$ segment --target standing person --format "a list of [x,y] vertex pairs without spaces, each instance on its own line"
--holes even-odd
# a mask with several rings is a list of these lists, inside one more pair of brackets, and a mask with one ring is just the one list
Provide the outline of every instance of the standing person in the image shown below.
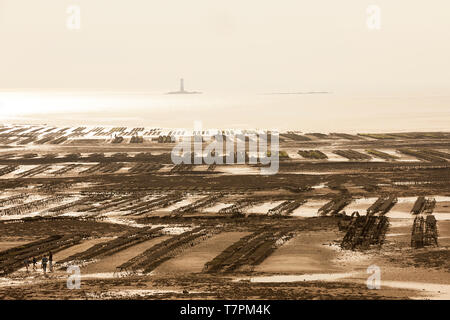
[[36,271],[36,265],[37,261],[36,257],[33,257],[32,260],[33,266],[33,270]]
[[53,272],[53,256],[51,250],[48,255],[49,265],[49,272]]
[[44,256],[42,259],[42,267],[44,274],[46,274],[47,262],[48,261],[47,257]]
[[24,262],[26,269],[27,274],[29,271],[29,267],[30,261],[27,257],[24,261]]

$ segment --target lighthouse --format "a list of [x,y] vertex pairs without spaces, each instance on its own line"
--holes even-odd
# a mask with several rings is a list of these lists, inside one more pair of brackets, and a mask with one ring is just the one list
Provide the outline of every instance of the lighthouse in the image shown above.
[[185,92],[184,87],[184,80],[182,77],[180,80],[180,91],[178,92]]
[[186,91],[184,87],[184,80],[182,77],[180,80],[180,86],[179,91],[169,92],[166,94],[201,94],[201,92],[193,91]]

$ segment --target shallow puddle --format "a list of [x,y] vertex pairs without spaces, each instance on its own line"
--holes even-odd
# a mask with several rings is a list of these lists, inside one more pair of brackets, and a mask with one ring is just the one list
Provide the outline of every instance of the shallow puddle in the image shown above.
[[332,281],[336,280],[350,277],[354,275],[354,273],[332,273],[330,274],[327,273],[323,274],[315,274],[293,275],[279,275],[265,276],[246,278],[240,278],[233,280],[235,281],[250,280],[250,282],[261,283],[276,283],[291,282],[314,281]]

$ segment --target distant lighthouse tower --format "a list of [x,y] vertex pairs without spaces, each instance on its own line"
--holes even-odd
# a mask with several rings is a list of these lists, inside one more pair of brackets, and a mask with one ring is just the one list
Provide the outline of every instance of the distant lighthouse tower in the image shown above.
[[184,80],[182,77],[180,80],[180,87],[179,91],[169,92],[166,94],[201,94],[201,92],[193,91],[186,91],[184,87]]
[[185,92],[184,87],[184,80],[182,77],[180,80],[180,92]]

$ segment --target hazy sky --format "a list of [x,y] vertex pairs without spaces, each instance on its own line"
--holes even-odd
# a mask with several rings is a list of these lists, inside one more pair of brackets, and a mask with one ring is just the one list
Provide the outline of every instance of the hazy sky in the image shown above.
[[[450,92],[450,2],[446,0],[425,1],[421,0],[341,0],[228,0],[224,1],[210,0],[0,0],[0,89],[42,88],[74,89],[139,90],[155,92],[176,89],[179,77],[185,77],[187,89],[211,92],[257,92],[323,90],[335,92],[368,91],[438,94]],[[73,32],[66,27],[68,5],[79,5],[81,9],[81,29]],[[381,30],[368,30],[366,7],[376,3],[381,9]]]

